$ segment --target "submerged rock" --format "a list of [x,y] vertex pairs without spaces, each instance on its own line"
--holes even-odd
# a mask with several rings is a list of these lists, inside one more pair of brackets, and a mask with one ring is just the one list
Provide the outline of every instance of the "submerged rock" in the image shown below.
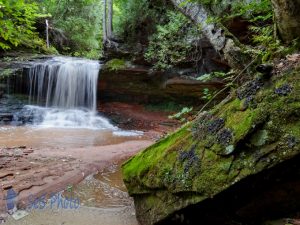
[[[138,154],[123,165],[124,180],[130,195],[134,197],[138,220],[144,225],[157,224],[257,224],[262,220],[300,209],[300,145],[300,68],[295,68],[290,72],[284,72],[273,77],[265,84],[259,80],[250,81],[241,87],[233,96],[230,101],[222,102],[209,112],[202,113],[195,121],[187,124],[176,132]],[[256,104],[248,104],[246,108],[241,106],[244,100],[250,98]]]

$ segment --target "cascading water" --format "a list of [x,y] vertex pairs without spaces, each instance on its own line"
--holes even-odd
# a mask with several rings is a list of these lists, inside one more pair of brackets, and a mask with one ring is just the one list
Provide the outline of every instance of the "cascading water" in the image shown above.
[[[29,105],[26,105],[14,114],[14,120],[12,125],[21,125],[28,124],[32,128],[36,128],[40,131],[32,130],[33,134],[24,134],[30,136],[37,132],[37,138],[47,140],[48,137],[56,138],[56,142],[72,143],[77,142],[83,143],[85,142],[94,143],[103,142],[108,133],[113,136],[139,136],[144,133],[137,131],[123,131],[114,126],[105,118],[99,115],[96,110],[97,102],[97,90],[98,76],[101,66],[98,61],[67,57],[55,57],[47,60],[32,62],[27,74],[29,98]],[[103,137],[96,136],[91,130],[102,130]],[[93,140],[87,141],[88,137]]]
[[34,103],[40,105],[44,105],[47,107],[54,107],[68,109],[85,108],[89,110],[96,111],[96,105],[97,83],[100,65],[97,61],[62,57],[57,57],[53,59],[42,63],[38,63],[29,69],[29,84],[30,88],[29,92],[30,98],[30,103]]
[[29,100],[29,105],[25,106],[22,111],[15,115],[16,121],[27,120],[36,125],[47,127],[78,128],[103,129],[117,129],[106,119],[96,114],[97,83],[100,66],[99,62],[95,61],[68,57],[56,57],[44,62],[34,62],[28,72]]

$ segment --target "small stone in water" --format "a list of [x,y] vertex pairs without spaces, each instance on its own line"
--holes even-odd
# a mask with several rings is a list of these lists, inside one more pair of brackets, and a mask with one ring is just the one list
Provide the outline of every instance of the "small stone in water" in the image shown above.
[[29,215],[29,213],[23,210],[19,210],[15,212],[12,216],[15,220],[19,220],[28,215]]

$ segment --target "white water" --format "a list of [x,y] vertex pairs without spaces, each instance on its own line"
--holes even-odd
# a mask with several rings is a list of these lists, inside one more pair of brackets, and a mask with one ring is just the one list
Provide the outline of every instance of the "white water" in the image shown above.
[[97,116],[95,112],[90,110],[78,109],[49,108],[40,106],[26,105],[19,114],[14,115],[17,121],[19,116],[20,119],[22,116],[29,119],[33,124],[41,128],[67,128],[96,129],[101,130],[106,129],[113,130],[117,130],[117,127],[113,126],[105,117]]
[[75,58],[67,57],[55,57],[44,62],[34,62],[29,70],[29,105],[25,106],[21,112],[15,116],[15,120],[19,121],[23,119],[29,119],[32,124],[41,128],[72,128],[108,130],[113,131],[114,135],[121,136],[132,136],[141,135],[141,132],[129,131],[122,131],[113,125],[105,118],[98,115],[96,111],[97,97],[97,84],[99,71],[101,66],[98,61]]
[[97,85],[98,75],[100,69],[100,65],[98,61],[65,57],[56,57],[45,62],[34,63],[32,68],[29,69],[29,88],[30,102],[48,107],[53,107],[66,109],[85,108],[94,111],[96,110]]

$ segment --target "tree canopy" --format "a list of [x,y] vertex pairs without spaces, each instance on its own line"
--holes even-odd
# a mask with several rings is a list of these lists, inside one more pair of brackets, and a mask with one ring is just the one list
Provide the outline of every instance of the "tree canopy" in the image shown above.
[[37,19],[42,16],[39,12],[39,8],[38,4],[33,2],[29,3],[24,0],[0,0],[0,48],[5,50],[20,45],[20,44],[33,47],[35,42],[39,43],[38,35],[35,31],[35,23]]
[[[237,48],[244,46],[251,46],[251,53],[259,54],[265,62],[275,56],[279,56],[281,52],[286,53],[286,45],[295,46],[299,31],[297,10],[299,1],[283,0],[267,0],[235,1],[205,0],[112,0],[105,1],[99,0],[0,0],[0,49],[7,50],[22,46],[28,48],[46,50],[45,39],[45,18],[48,18],[50,26],[50,44],[63,54],[99,58],[102,50],[103,36],[103,31],[109,32],[108,38],[120,41],[126,45],[142,45],[144,57],[157,68],[164,69],[174,65],[188,56],[187,52],[191,49],[191,42],[186,40],[191,38],[191,32],[195,36],[206,36],[218,52],[226,55],[225,46],[233,50],[233,44],[225,45],[221,43],[222,38],[227,40],[231,39]],[[232,26],[240,21],[246,25],[238,30]],[[195,4],[201,12],[198,16],[192,11]],[[103,21],[108,21],[108,26],[103,30]],[[106,1],[109,7],[103,6]],[[196,35],[195,30],[200,31]],[[189,17],[189,21],[185,16]]]

